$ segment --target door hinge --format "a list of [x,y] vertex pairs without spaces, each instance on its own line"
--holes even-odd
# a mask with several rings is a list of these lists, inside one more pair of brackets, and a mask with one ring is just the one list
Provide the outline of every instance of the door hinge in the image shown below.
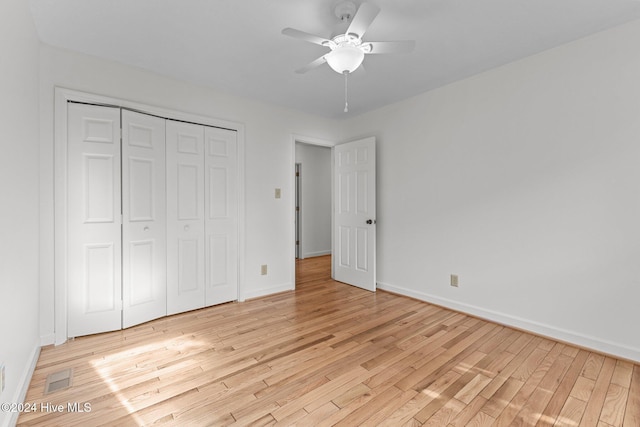
[[297,211],[295,212],[299,212],[300,210],[300,208],[296,206],[295,210]]
[[299,177],[300,175],[299,171],[298,173],[297,171],[295,174],[296,177]]
[[299,245],[299,241],[296,241],[295,244],[298,245]]

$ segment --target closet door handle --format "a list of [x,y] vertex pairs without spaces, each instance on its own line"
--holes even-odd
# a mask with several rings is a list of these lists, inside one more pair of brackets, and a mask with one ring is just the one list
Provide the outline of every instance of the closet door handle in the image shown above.
[[150,228],[147,226],[146,225],[143,229],[144,232],[149,231]]

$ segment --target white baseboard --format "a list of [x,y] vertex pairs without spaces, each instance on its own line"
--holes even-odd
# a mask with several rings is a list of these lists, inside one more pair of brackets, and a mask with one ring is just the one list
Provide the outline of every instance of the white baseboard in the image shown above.
[[[27,393],[30,383],[32,377],[36,367],[40,352],[40,346],[36,346],[33,350],[26,365],[20,377],[19,382],[22,385],[17,389],[13,399],[8,402],[23,403]],[[15,426],[18,420],[19,412],[12,412],[10,416],[6,418],[2,424],[2,427]]]
[[295,290],[295,285],[288,283],[272,287],[253,290],[244,294],[244,300],[256,298],[265,296],[286,291]]
[[320,256],[329,255],[331,254],[331,250],[326,250],[328,251],[322,251],[303,253],[302,256],[303,259]]
[[384,283],[378,281],[377,285],[378,289],[384,290],[420,300],[504,325],[528,331],[543,336],[587,349],[635,362],[640,364],[640,349],[630,347],[623,344],[608,341],[522,318],[447,299],[428,294]]

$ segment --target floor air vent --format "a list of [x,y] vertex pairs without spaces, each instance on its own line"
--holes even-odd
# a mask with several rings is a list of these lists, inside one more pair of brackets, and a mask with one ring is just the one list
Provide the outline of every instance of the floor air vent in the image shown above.
[[47,378],[45,386],[44,394],[48,394],[57,391],[65,389],[70,387],[72,378],[73,369],[70,368],[65,370],[50,374]]

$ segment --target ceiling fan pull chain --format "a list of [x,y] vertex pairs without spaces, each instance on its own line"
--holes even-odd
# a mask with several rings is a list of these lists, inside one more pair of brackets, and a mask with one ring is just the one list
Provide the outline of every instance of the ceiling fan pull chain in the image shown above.
[[348,77],[348,71],[346,71],[344,72],[345,80],[345,105],[344,112],[347,113],[348,111],[348,87],[347,83]]

